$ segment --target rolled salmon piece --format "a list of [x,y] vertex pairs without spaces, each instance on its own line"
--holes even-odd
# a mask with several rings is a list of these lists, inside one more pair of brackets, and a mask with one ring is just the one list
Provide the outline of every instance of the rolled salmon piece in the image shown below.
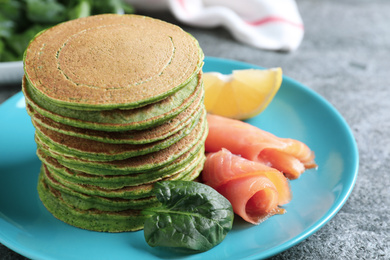
[[202,181],[206,184],[214,188],[231,202],[234,212],[248,222],[254,224],[259,224],[269,217],[276,214],[283,214],[285,210],[277,206],[287,204],[291,199],[291,193],[289,183],[285,176],[277,170],[260,163],[251,161],[233,154],[226,149],[222,149],[215,153],[208,153],[206,159],[202,175]]
[[307,169],[318,167],[314,160],[315,156],[313,151],[304,143],[294,139],[288,138],[280,138],[270,133],[242,121],[214,115],[208,113],[207,118],[209,130],[205,145],[206,152],[216,152],[224,148],[235,154],[239,155],[249,160],[265,164],[282,172],[288,179],[296,179]]

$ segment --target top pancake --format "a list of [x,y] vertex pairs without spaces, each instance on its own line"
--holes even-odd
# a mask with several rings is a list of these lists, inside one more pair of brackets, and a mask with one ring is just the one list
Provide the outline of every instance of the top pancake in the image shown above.
[[190,35],[177,26],[152,18],[135,15],[104,14],[73,20],[60,24],[38,34],[30,43],[25,53],[24,60],[24,68],[26,77],[29,82],[44,98],[60,106],[83,110],[98,110],[119,108],[129,109],[156,102],[174,93],[187,84],[191,79],[197,75],[203,63],[203,54],[196,40]]

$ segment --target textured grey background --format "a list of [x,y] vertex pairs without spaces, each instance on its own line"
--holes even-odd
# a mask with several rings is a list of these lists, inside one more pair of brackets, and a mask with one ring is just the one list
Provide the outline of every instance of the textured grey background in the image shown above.
[[[390,259],[390,228],[389,224],[390,206],[390,88],[389,84],[390,56],[390,28],[389,24],[390,0],[296,0],[305,24],[305,36],[301,46],[297,51],[290,53],[263,51],[241,44],[232,39],[228,32],[221,28],[211,29],[198,29],[185,26],[179,23],[169,13],[146,13],[149,15],[179,24],[198,39],[206,55],[238,60],[266,67],[282,66],[284,74],[297,80],[310,87],[332,103],[348,122],[354,134],[359,148],[360,160],[359,175],[354,189],[349,199],[339,213],[321,229],[313,235],[294,247],[272,258],[273,260],[284,259]],[[19,85],[0,86],[0,103],[21,89]],[[0,244],[0,259],[26,259]]]

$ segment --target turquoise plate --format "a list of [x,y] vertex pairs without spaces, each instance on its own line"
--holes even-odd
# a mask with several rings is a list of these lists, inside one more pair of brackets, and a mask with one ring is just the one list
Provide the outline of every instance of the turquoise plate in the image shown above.
[[[351,193],[357,177],[358,167],[358,153],[354,137],[345,121],[333,106],[313,91],[288,77],[284,77],[281,88],[267,109],[260,115],[249,120],[248,122],[281,137],[295,138],[302,141],[315,151],[318,168],[306,171],[300,178],[291,182],[293,197],[292,201],[286,205],[287,214],[275,216],[258,226],[249,224],[236,217],[233,229],[221,244],[206,252],[192,255],[183,255],[147,246],[143,236],[143,231],[113,234],[82,230],[68,225],[54,218],[42,205],[37,195],[36,186],[40,163],[35,155],[34,130],[25,109],[24,98],[20,92],[0,106],[0,243],[29,258],[36,259],[152,259],[255,259],[266,258],[281,252],[299,243],[326,224],[341,208]],[[252,65],[235,61],[206,57],[204,71],[217,71],[228,74],[234,69],[260,68]]]

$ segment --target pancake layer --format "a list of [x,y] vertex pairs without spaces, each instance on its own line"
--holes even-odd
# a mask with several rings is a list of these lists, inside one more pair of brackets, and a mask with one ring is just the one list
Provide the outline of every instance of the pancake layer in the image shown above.
[[49,102],[65,107],[84,110],[121,109],[138,107],[156,102],[169,96],[183,87],[197,75],[203,64],[203,54],[196,40],[189,34],[185,32],[179,27],[159,20],[137,15],[123,15],[107,14],[83,18],[66,22],[53,27],[38,34],[30,43],[24,55],[24,69],[27,80],[42,98]]

